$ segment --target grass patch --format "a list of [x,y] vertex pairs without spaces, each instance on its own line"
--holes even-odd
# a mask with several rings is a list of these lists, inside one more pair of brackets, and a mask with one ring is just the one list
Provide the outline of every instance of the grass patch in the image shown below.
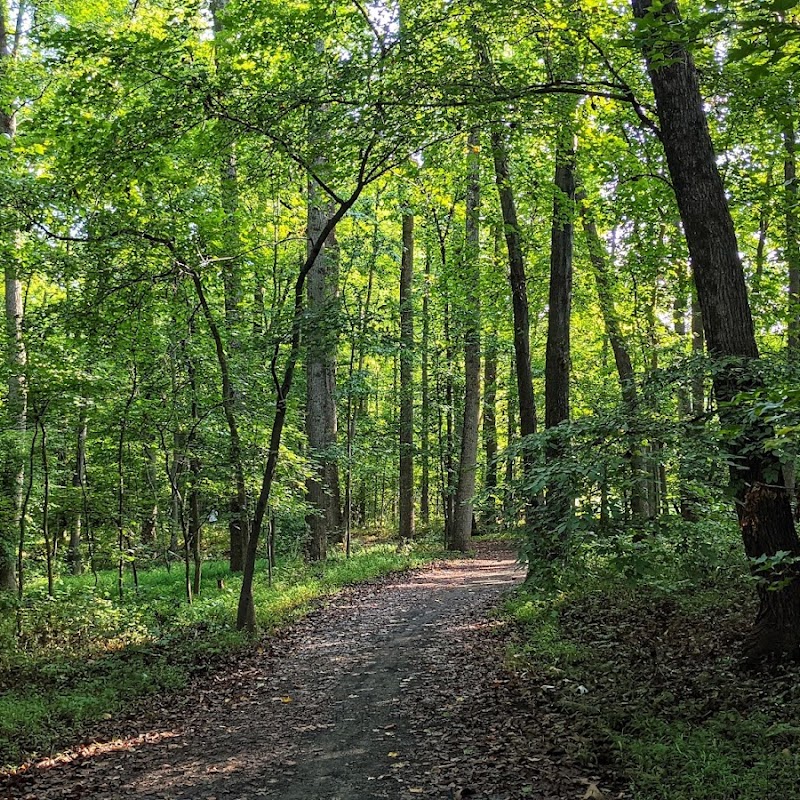
[[[222,561],[204,564],[202,590],[191,606],[183,597],[182,566],[141,570],[138,591],[127,585],[122,603],[117,596],[116,574],[112,571],[100,573],[95,587],[93,575],[60,578],[52,598],[48,598],[43,583],[32,584],[21,607],[22,635],[14,636],[15,606],[0,609],[0,735],[0,765],[14,765],[22,759],[50,752],[83,725],[117,714],[138,699],[156,693],[180,689],[189,679],[250,643],[233,628],[241,578],[230,574]],[[379,544],[355,548],[349,560],[337,552],[324,564],[310,565],[296,559],[278,564],[271,587],[267,585],[265,564],[259,564],[254,590],[259,627],[266,635],[307,613],[316,602],[344,587],[422,565],[439,554],[425,545],[399,551],[394,544]]]

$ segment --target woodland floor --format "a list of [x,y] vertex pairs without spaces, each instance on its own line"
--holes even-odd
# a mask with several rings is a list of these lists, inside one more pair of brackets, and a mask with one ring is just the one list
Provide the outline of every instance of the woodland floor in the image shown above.
[[493,612],[503,592],[524,577],[512,554],[496,544],[483,544],[476,559],[452,561],[347,591],[296,625],[223,668],[199,678],[185,693],[139,706],[128,719],[108,721],[73,751],[0,777],[0,797],[29,800],[65,800],[127,798],[134,800],[363,800],[413,797],[556,800],[600,796],[596,777],[569,760],[563,738],[570,735],[554,711],[536,706],[536,696],[504,667],[508,635],[505,625]]

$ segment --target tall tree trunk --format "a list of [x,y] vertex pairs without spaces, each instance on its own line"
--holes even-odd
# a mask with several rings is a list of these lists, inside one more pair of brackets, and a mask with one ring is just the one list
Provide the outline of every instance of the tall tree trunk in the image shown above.
[[[705,336],[703,322],[703,316],[698,296],[697,287],[693,268],[692,273],[691,333],[692,347],[692,354],[699,360],[705,354]],[[706,387],[703,372],[697,364],[692,382],[692,413],[696,418],[704,414],[706,406]]]
[[470,549],[473,520],[473,496],[475,492],[479,431],[481,362],[480,345],[480,256],[479,233],[480,203],[480,134],[478,128],[473,128],[468,135],[465,244],[462,278],[464,333],[465,393],[458,480],[454,503],[451,548],[464,552]]
[[761,288],[766,260],[767,236],[769,231],[770,221],[770,200],[772,193],[772,185],[773,181],[772,168],[771,164],[767,176],[765,191],[766,196],[762,203],[759,215],[758,234],[758,239],[755,257],[755,268],[752,287],[752,293],[755,294],[761,291]]
[[23,309],[21,283],[17,275],[12,248],[6,248],[5,279],[6,362],[8,369],[7,413],[9,422],[9,432],[3,454],[2,489],[2,514],[0,536],[0,590],[16,591],[14,544],[18,528],[24,481],[24,464],[23,441],[27,426],[27,386],[26,373],[27,355],[22,333]]
[[[798,190],[796,155],[796,136],[794,118],[790,111],[782,135],[784,149],[785,221],[785,257],[788,274],[788,329],[787,346],[789,362],[796,366],[800,363],[800,196]],[[795,518],[800,520],[800,494],[797,484],[797,458],[784,464],[784,474],[790,495],[795,500]]]
[[[551,236],[548,326],[546,352],[545,381],[545,424],[547,429],[553,429],[570,418],[570,333],[573,269],[574,208],[575,202],[575,151],[571,118],[573,107],[571,102],[565,108],[567,116],[562,121],[556,144],[553,212]],[[549,486],[547,504],[552,513],[551,520],[566,520],[571,508],[572,501],[562,481],[562,486]],[[549,461],[557,460],[566,453],[565,443],[549,440],[546,456]],[[548,546],[547,558],[555,557],[564,549],[564,535]]]
[[[2,454],[2,473],[0,477],[0,590],[15,591],[17,587],[14,551],[19,527],[24,481],[24,437],[27,427],[27,401],[28,397],[26,377],[27,356],[23,336],[23,308],[21,282],[18,276],[14,242],[2,247],[5,291],[6,365],[8,378],[7,425],[9,433]],[[0,6],[0,69],[7,70],[7,62],[15,58],[18,42],[6,19],[7,6],[4,2]],[[14,112],[4,105],[0,110],[0,136],[10,140],[15,137],[16,123]],[[22,24],[22,10],[16,25]],[[5,231],[6,236],[12,235],[9,231]]]
[[126,400],[121,417],[117,442],[117,500],[116,517],[117,539],[117,583],[118,597],[122,602],[124,594],[124,579],[125,565],[128,561],[131,554],[127,552],[125,529],[125,514],[127,491],[125,480],[125,458],[124,460],[127,430],[130,419],[130,412],[138,392],[138,370],[134,363],[132,370],[131,390]]
[[537,417],[531,370],[529,311],[527,293],[527,283],[520,231],[508,160],[508,148],[501,131],[496,129],[492,132],[492,145],[496,183],[499,195],[509,262],[509,277],[512,293],[512,306],[513,310],[515,366],[520,427],[521,434],[524,438],[537,432]]
[[[456,436],[455,431],[455,384],[454,379],[455,357],[455,345],[452,321],[451,283],[452,278],[449,272],[447,245],[448,237],[456,206],[455,198],[444,219],[440,218],[434,205],[431,210],[437,236],[441,274],[441,293],[443,301],[443,325],[445,362],[444,369],[438,367],[435,372],[437,379],[437,393],[439,456],[442,509],[444,520],[444,541],[446,548],[451,545],[454,520],[454,506],[456,487],[456,474],[454,458]],[[439,380],[444,372],[444,405],[441,401],[441,386]],[[437,367],[440,363],[438,348],[437,351]]]
[[606,249],[589,210],[585,191],[581,188],[576,194],[575,199],[579,209],[589,257],[593,272],[600,310],[614,358],[622,398],[629,411],[635,411],[637,400],[637,393],[635,375],[630,352],[621,327],[620,318],[616,309],[612,279],[608,267]]
[[496,524],[496,493],[498,482],[497,456],[498,452],[497,419],[496,399],[497,395],[497,371],[498,361],[497,332],[495,329],[490,335],[485,350],[483,398],[483,441],[485,458],[484,487],[487,493],[488,523],[493,526]]
[[[688,309],[689,279],[687,265],[679,260],[676,264],[676,285],[673,303],[673,321],[675,333],[679,340],[679,351],[682,356],[686,354],[687,325],[686,325]],[[691,412],[691,405],[688,390],[684,384],[680,383],[676,389],[679,417],[684,420]]]
[[191,270],[190,274],[200,305],[204,317],[213,341],[221,378],[222,406],[229,432],[229,458],[234,471],[235,487],[235,496],[230,502],[231,516],[229,527],[231,546],[230,562],[231,570],[237,571],[242,568],[242,560],[249,533],[248,528],[246,483],[241,441],[237,418],[237,404],[232,372],[231,361],[220,330],[206,295],[201,276],[196,270]]
[[340,204],[337,209],[327,220],[316,238],[310,239],[306,259],[295,281],[293,301],[293,313],[290,345],[284,366],[282,377],[278,377],[279,344],[274,349],[270,367],[276,393],[276,403],[269,443],[268,456],[255,509],[243,572],[242,583],[238,602],[236,628],[253,634],[257,629],[255,605],[253,595],[253,584],[260,534],[266,511],[269,505],[287,411],[287,405],[301,348],[301,322],[303,315],[303,301],[306,279],[324,246],[338,223],[354,205],[367,183],[367,179],[362,178],[349,198]]
[[[688,310],[689,288],[689,278],[687,265],[680,261],[677,265],[677,283],[673,311],[673,315],[675,331],[681,343],[681,352],[685,354],[685,343],[687,336],[687,330],[686,319]],[[685,458],[681,458],[679,468],[680,485],[679,489],[680,499],[679,503],[681,517],[689,522],[698,521],[698,497],[690,490],[691,475],[687,468]],[[689,422],[691,414],[691,404],[689,392],[686,386],[682,383],[677,386],[678,414],[682,425],[697,424]]]
[[430,289],[430,275],[431,265],[430,254],[426,246],[425,271],[425,278],[422,314],[423,318],[422,341],[421,386],[422,415],[421,438],[421,453],[420,514],[423,530],[426,534],[430,527],[430,401],[431,403],[429,380],[430,346]]
[[[652,376],[657,374],[659,367],[659,354],[657,324],[657,310],[659,295],[660,274],[656,274],[652,282],[645,307],[642,314],[646,327],[645,331],[646,373]],[[648,446],[643,447],[644,477],[643,481],[646,516],[651,521],[655,519],[658,513],[659,503],[658,477],[656,463],[658,458],[660,443],[651,440]],[[659,235],[659,244],[663,245],[665,226],[661,225]],[[643,536],[643,532],[637,535],[637,539]],[[663,248],[659,246],[659,252]]]
[[413,410],[414,397],[413,374],[414,352],[413,303],[412,287],[413,275],[414,241],[414,216],[409,212],[404,212],[402,219],[402,250],[400,284],[400,460],[399,491],[399,533],[401,539],[409,540],[414,537],[414,433]]
[[83,514],[82,507],[79,503],[82,498],[85,483],[86,465],[86,443],[88,431],[88,424],[86,411],[82,406],[79,416],[75,462],[71,482],[75,496],[73,501],[74,505],[71,513],[69,546],[67,558],[72,574],[77,576],[83,572],[83,561],[81,553],[82,526]]
[[552,428],[569,419],[570,413],[570,393],[569,388],[570,366],[570,326],[572,291],[573,227],[573,212],[575,196],[575,156],[570,124],[568,130],[561,133],[556,152],[555,190],[551,244],[549,304],[546,361],[545,423],[547,428]]
[[[224,221],[224,260],[222,269],[224,293],[225,325],[227,335],[229,371],[226,402],[232,415],[239,406],[241,389],[237,388],[242,379],[243,348],[240,340],[242,323],[241,315],[242,297],[241,266],[239,255],[241,247],[238,213],[239,197],[238,174],[235,145],[232,140],[228,139],[223,143],[220,184]],[[231,571],[238,572],[242,570],[249,532],[248,507],[240,438],[236,435],[230,437],[230,448],[229,457],[233,473],[234,486],[229,499],[229,529],[230,551],[229,562]],[[223,134],[230,138],[233,134],[226,129]],[[254,324],[258,324],[263,318],[263,313]]]
[[444,485],[444,496],[443,500],[445,524],[445,541],[448,546],[452,540],[453,534],[456,481],[456,475],[454,458],[455,436],[455,410],[454,405],[455,391],[453,373],[455,354],[452,336],[452,327],[450,323],[451,307],[449,300],[445,297],[444,318],[445,352],[446,365],[445,388],[445,434],[443,460],[445,478]]
[[[624,409],[632,419],[638,414],[638,396],[633,363],[616,308],[612,280],[608,265],[606,248],[597,230],[596,224],[590,212],[585,191],[581,188],[576,191],[576,202],[579,209],[590,261],[592,266],[601,314],[614,358]],[[629,444],[631,477],[631,510],[635,516],[641,518],[645,516],[645,473],[641,441],[632,436]]]
[[37,421],[42,434],[40,443],[41,451],[42,478],[43,486],[42,509],[42,534],[45,546],[46,569],[48,596],[52,598],[54,594],[54,560],[56,544],[54,539],[51,535],[49,522],[50,514],[49,510],[50,502],[50,473],[48,455],[48,445],[47,432],[44,420],[44,411],[38,417]]
[[[371,317],[372,299],[375,269],[380,243],[379,236],[380,232],[379,215],[381,192],[377,191],[375,196],[373,230],[366,295],[364,301],[359,303],[359,314],[357,324],[354,324],[351,336],[351,351],[347,401],[347,418],[346,437],[347,469],[345,493],[345,542],[347,554],[350,554],[350,540],[354,515],[353,497],[353,451],[358,421],[367,411],[368,394],[360,392],[354,404],[353,400],[354,376],[356,370],[360,380],[364,373],[364,367],[366,355],[366,334]],[[360,490],[360,499],[357,510],[359,523],[364,525],[366,520],[366,490],[365,483],[362,479]],[[358,354],[356,359],[356,345]]]
[[[714,153],[693,58],[673,31],[679,18],[677,4],[671,0],[655,7],[650,0],[631,0],[635,17],[649,19],[642,42],[655,95],[664,149],[693,264],[709,352],[714,358],[734,358],[746,364],[759,356],[734,227]],[[731,446],[737,461],[730,474],[746,554],[750,559],[783,551],[794,557],[800,556],[800,542],[794,527],[788,494],[781,481],[778,459],[761,445],[764,432],[756,421],[743,428]],[[748,643],[747,654],[752,659],[771,652],[796,651],[800,642],[800,583],[795,565],[762,578],[758,586],[760,604],[756,625]],[[756,389],[761,382],[746,369],[718,369],[713,382],[718,402],[729,402],[740,392]],[[723,417],[733,413],[723,407],[720,412]]]
[[[238,382],[242,379],[242,308],[243,294],[242,289],[241,236],[239,220],[239,181],[234,128],[222,118],[219,122],[221,137],[219,171],[220,200],[223,214],[222,239],[220,257],[224,299],[227,384],[223,389],[228,424],[239,402]],[[229,498],[229,562],[231,571],[238,572],[242,570],[249,532],[247,498],[240,439],[237,433],[231,433],[229,454],[234,486]],[[228,0],[212,0],[211,7],[215,39],[221,40],[224,29],[223,19]],[[256,330],[263,322],[263,291],[259,285],[255,292],[256,305],[253,325]],[[226,62],[220,60],[221,42],[216,41],[217,70],[223,70]],[[257,307],[261,298],[261,316]]]
[[797,363],[800,358],[800,205],[799,201],[796,158],[796,137],[793,117],[789,116],[783,131],[782,137],[784,150],[785,222],[785,258],[787,267],[789,288],[788,293],[788,348],[790,361]]
[[202,552],[201,539],[202,525],[200,509],[200,462],[197,456],[193,455],[190,460],[191,483],[189,499],[189,535],[193,565],[192,593],[195,597],[199,595],[201,590],[202,562]]
[[[338,336],[338,258],[335,235],[331,232],[308,274],[307,283],[308,314],[313,320],[313,328],[307,336],[307,363],[306,430],[310,455],[313,462],[313,473],[306,482],[307,496],[312,509],[307,519],[311,531],[309,555],[312,561],[324,560],[327,554],[328,536],[340,534],[341,521],[338,467],[332,450],[337,439],[336,378],[336,347]],[[329,206],[316,182],[310,178],[308,192],[308,230],[309,252],[312,244],[317,240],[330,217]]]
[[507,391],[506,419],[507,425],[507,452],[505,466],[504,516],[508,519],[514,510],[514,502],[513,483],[515,476],[515,464],[514,451],[512,447],[517,435],[516,409],[517,405],[516,382],[517,372],[516,363],[516,352],[510,363],[510,372]]

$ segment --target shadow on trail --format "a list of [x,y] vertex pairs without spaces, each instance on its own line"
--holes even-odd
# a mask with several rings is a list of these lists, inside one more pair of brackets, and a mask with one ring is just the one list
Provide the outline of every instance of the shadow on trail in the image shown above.
[[[486,617],[504,591],[524,578],[524,571],[509,552],[453,561],[372,587],[355,587],[269,643],[269,652],[260,656],[252,653],[234,670],[207,676],[144,720],[135,735],[79,748],[70,756],[58,757],[5,780],[0,796],[30,800],[62,800],[129,798],[136,800],[377,800],[381,798],[445,797],[464,786],[496,799],[575,797],[574,770],[557,770],[558,763],[546,757],[547,744],[528,730],[531,715],[502,665],[504,646],[502,624]],[[532,765],[543,774],[529,784]],[[508,769],[512,759],[521,770]]]

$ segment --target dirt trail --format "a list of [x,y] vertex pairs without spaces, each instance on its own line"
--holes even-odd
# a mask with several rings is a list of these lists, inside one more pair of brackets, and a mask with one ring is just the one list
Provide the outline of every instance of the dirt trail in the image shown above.
[[500,623],[489,614],[503,592],[523,576],[510,553],[486,547],[476,559],[455,561],[345,593],[277,639],[266,653],[249,655],[242,666],[198,680],[182,699],[135,722],[135,735],[78,749],[76,755],[12,778],[0,791],[0,796],[30,800],[130,798],[134,800],[363,800],[424,797],[478,797],[490,800],[580,798],[580,775],[562,760],[563,751],[548,740],[547,724],[502,665],[504,641]]

